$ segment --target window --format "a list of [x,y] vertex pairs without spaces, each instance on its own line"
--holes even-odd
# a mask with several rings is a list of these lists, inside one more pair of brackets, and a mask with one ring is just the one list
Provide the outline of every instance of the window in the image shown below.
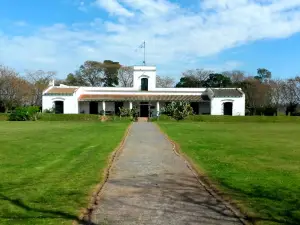
[[146,78],[142,78],[141,81],[141,90],[144,91],[148,91],[148,79]]

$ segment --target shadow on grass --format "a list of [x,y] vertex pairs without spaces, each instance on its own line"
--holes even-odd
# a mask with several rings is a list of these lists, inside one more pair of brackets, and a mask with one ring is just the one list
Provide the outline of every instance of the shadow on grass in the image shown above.
[[[260,186],[253,184],[250,190],[246,191],[245,190],[234,187],[223,182],[220,184],[227,189],[233,191],[233,198],[238,198],[249,199],[252,203],[256,205],[255,209],[263,215],[261,216],[254,216],[246,218],[253,223],[264,221],[274,222],[280,224],[294,225],[298,225],[300,220],[300,192],[296,193],[291,193],[291,191],[287,189],[285,190],[280,188],[269,190]],[[295,198],[291,198],[292,195]]]
[[37,217],[31,216],[26,217],[26,216],[15,215],[15,217],[11,216],[6,216],[8,217],[3,216],[0,218],[9,219],[17,219],[15,220],[22,219],[32,219],[37,218],[35,219],[50,218],[63,218],[69,220],[75,221],[82,225],[96,225],[90,222],[78,219],[79,218],[74,215],[73,215],[63,212],[54,210],[50,210],[35,208],[31,207],[27,205],[20,199],[13,199],[6,196],[1,193],[0,194],[0,200],[2,200],[7,201],[16,206],[26,210],[27,211],[41,213],[45,214],[45,215]]
[[[130,212],[139,211],[147,215],[156,215],[158,209],[156,204],[163,205],[164,216],[171,218],[179,215],[185,218],[184,222],[195,224],[236,224],[238,217],[235,215],[218,200],[205,191],[201,185],[192,177],[182,174],[165,174],[162,176],[157,175],[137,176],[133,178],[121,179],[110,179],[107,184],[109,190],[113,189],[121,192],[110,194],[100,200],[97,213],[101,212],[102,214],[98,214],[98,220],[108,215],[112,215],[109,210],[113,208],[121,208],[126,210],[118,212],[120,218],[125,216],[130,220]],[[242,196],[248,198],[257,198],[257,203],[262,205],[255,207],[261,215],[255,217],[241,216],[241,218],[251,223],[256,223],[262,221],[280,224],[294,225],[299,224],[299,216],[300,200],[290,201],[284,199],[284,195],[271,191],[267,193],[259,186],[255,186],[251,192],[247,193],[244,191],[227,187],[236,193],[236,196]],[[113,216],[110,220],[113,222],[119,219]],[[155,204],[151,204],[152,199],[156,199]],[[271,203],[277,201],[275,208]],[[287,203],[280,203],[285,200]],[[134,215],[131,219],[134,220]]]
[[[160,175],[156,174],[118,179],[109,179],[105,190],[94,213],[92,217],[95,221],[107,220],[109,224],[119,224],[118,221],[123,221],[127,224],[137,224],[137,218],[140,218],[139,222],[147,224],[149,218],[161,224],[204,224],[208,225],[221,224],[241,224],[240,219],[246,219],[243,215],[239,217],[236,215],[219,200],[214,197],[204,189],[193,175],[164,173]],[[115,209],[119,209],[117,213],[113,213]],[[154,224],[150,220],[148,224]]]

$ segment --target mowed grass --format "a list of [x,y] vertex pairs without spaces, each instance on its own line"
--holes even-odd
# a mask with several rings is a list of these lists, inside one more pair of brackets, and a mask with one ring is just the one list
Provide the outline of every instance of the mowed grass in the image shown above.
[[182,151],[214,182],[219,186],[219,188],[239,204],[252,218],[255,224],[300,224],[300,124],[282,123],[222,123],[158,122],[162,129],[175,141],[180,144]]
[[0,122],[0,225],[13,224],[28,224],[32,225],[39,224],[72,224],[72,221],[76,219],[81,209],[87,207],[92,192],[96,185],[101,181],[104,169],[107,165],[107,161],[110,155],[120,142],[130,122],[103,123],[97,122]]

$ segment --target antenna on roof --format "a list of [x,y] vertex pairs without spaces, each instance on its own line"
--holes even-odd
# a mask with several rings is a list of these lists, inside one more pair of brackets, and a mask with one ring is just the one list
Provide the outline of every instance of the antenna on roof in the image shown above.
[[145,41],[137,48],[143,48],[144,50],[144,57],[143,64],[145,67],[146,63],[146,42]]

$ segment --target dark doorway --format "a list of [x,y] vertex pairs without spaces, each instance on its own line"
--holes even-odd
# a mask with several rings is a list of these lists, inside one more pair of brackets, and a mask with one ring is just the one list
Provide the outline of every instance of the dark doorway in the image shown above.
[[120,113],[120,107],[121,109],[124,105],[124,103],[122,102],[115,102],[115,115],[118,115],[119,117]]
[[224,104],[224,115],[232,116],[233,112],[233,103],[231,102],[227,102],[225,103]]
[[197,115],[199,115],[199,103],[197,102],[193,102],[190,104],[193,109],[193,113]]
[[142,78],[141,81],[141,90],[144,91],[148,91],[148,79],[146,78]]
[[63,114],[64,112],[64,102],[62,101],[55,101],[55,113],[58,114]]
[[140,105],[140,117],[149,117],[149,103],[147,102],[142,102]]
[[89,104],[90,108],[90,114],[98,114],[98,102],[90,102],[90,106]]

